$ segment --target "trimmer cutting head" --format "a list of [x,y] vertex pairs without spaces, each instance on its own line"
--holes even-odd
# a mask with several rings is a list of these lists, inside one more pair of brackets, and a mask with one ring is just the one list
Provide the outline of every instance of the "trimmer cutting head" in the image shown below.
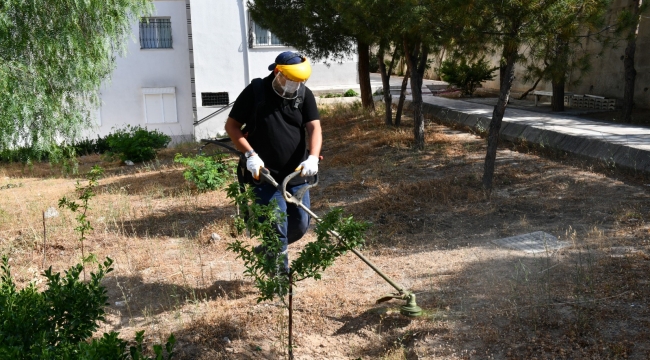
[[413,294],[409,294],[406,304],[400,307],[400,314],[401,314],[408,317],[417,317],[422,315],[423,310],[416,304],[415,295]]
[[423,311],[416,303],[416,298],[414,294],[407,292],[403,294],[392,295],[388,295],[381,298],[375,302],[380,303],[393,299],[398,299],[405,300],[408,302],[400,307],[400,314],[409,317],[417,317],[422,315]]

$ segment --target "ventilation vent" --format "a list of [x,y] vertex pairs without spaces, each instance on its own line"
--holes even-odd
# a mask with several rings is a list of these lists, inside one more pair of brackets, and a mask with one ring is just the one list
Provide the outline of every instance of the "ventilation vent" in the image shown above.
[[202,106],[217,106],[222,105],[224,106],[229,104],[229,96],[227,92],[219,92],[215,93],[201,93],[202,101]]

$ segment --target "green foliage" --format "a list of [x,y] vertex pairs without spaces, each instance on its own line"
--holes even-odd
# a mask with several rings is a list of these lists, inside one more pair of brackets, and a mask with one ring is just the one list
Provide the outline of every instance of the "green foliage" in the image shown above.
[[106,137],[102,137],[98,136],[97,139],[83,139],[75,143],[73,146],[77,154],[79,155],[102,154],[106,152],[111,151]]
[[9,163],[30,163],[43,160],[47,160],[49,157],[50,151],[42,149],[31,147],[20,147],[13,149],[4,149],[0,150],[0,162]]
[[355,97],[360,95],[355,91],[352,89],[350,89],[343,93],[329,93],[319,96],[322,98],[330,98],[349,97]]
[[[317,235],[317,240],[309,243],[302,250],[296,260],[292,261],[291,269],[297,281],[309,278],[320,279],[323,271],[333,264],[334,260],[348,251],[355,248],[361,247],[364,243],[363,235],[370,225],[368,223],[355,221],[352,216],[344,217],[342,209],[338,208],[327,213],[317,225],[315,231]],[[333,232],[337,233],[343,240],[339,240],[337,237],[333,236]]]
[[80,235],[79,241],[80,240],[82,248],[82,260],[84,263],[91,260],[93,256],[87,259],[85,257],[84,246],[85,234],[94,229],[87,217],[87,213],[90,208],[89,203],[88,205],[90,199],[95,196],[94,189],[98,184],[98,180],[103,174],[103,169],[97,165],[95,165],[86,176],[88,180],[88,184],[82,187],[79,181],[76,182],[75,189],[81,202],[82,203],[67,199],[65,196],[59,200],[58,204],[59,208],[67,208],[72,212],[77,214],[76,218],[78,225],[75,229]]
[[[277,295],[281,300],[287,295],[289,287],[289,278],[277,270],[284,268],[284,256],[271,256],[267,254],[278,254],[282,246],[281,242],[275,228],[276,222],[281,220],[285,214],[280,213],[276,201],[266,206],[256,204],[254,194],[251,187],[245,186],[243,191],[238,183],[233,183],[228,187],[227,194],[240,209],[240,216],[235,218],[235,226],[240,233],[247,229],[251,237],[259,239],[266,252],[256,252],[253,247],[247,247],[240,239],[228,244],[228,250],[235,252],[244,262],[246,268],[245,275],[253,278],[255,286],[260,292],[258,302],[274,299]],[[294,281],[299,281],[309,278],[320,279],[322,271],[332,265],[335,259],[352,249],[364,244],[363,235],[368,227],[367,223],[355,221],[352,217],[343,217],[341,209],[335,209],[326,215],[316,228],[317,240],[306,245],[297,258],[291,262],[290,268]],[[332,236],[334,232],[338,233],[342,240]]]
[[62,278],[60,273],[53,273],[50,267],[43,275],[47,278],[47,289],[40,294],[32,283],[23,290],[17,291],[12,279],[6,255],[2,261],[2,275],[0,289],[0,303],[2,307],[0,314],[0,353],[9,354],[30,354],[24,358],[47,358],[57,354],[57,348],[64,352],[69,352],[80,342],[90,337],[98,327],[96,320],[104,320],[104,307],[108,298],[105,289],[99,284],[103,277],[112,270],[110,257],[103,265],[99,265],[97,273],[91,273],[91,282],[83,283],[78,280],[83,266],[77,265],[69,269]]
[[591,53],[585,50],[584,41],[597,41],[604,45],[610,42],[611,31],[601,31],[607,28],[606,18],[610,2],[609,0],[557,0],[550,2],[549,8],[539,14],[540,28],[536,36],[527,40],[530,50],[527,55],[526,73],[524,77],[524,81],[535,81],[539,78],[563,87],[570,78],[570,85],[577,85],[582,75],[591,69]]
[[24,146],[46,150],[62,139],[72,142],[80,133],[80,129],[89,125],[90,111],[98,105],[98,90],[103,81],[109,77],[115,65],[116,51],[124,55],[126,42],[132,35],[132,22],[154,9],[149,0],[117,0],[113,1],[93,0],[33,0],[29,1],[2,1],[0,7],[0,149]]
[[328,93],[326,94],[321,96],[321,98],[334,98],[343,97],[343,95],[339,93],[339,94],[332,93]]
[[197,155],[193,157],[183,157],[182,154],[176,154],[174,161],[184,165],[189,168],[183,172],[185,179],[195,185],[201,191],[215,190],[221,188],[233,175],[236,167],[236,163],[232,161],[226,162],[227,155],[220,153],[213,156],[207,156]]
[[[76,142],[72,145],[60,144],[62,145],[54,144],[45,148],[36,146],[7,148],[0,150],[0,162],[13,163],[13,162],[28,163],[40,161],[48,161],[53,164],[59,164],[63,166],[67,165],[76,167],[76,156],[79,155],[101,154],[108,153],[109,157],[120,152],[122,148],[131,145],[138,151],[143,151],[135,142],[140,141],[144,139],[144,147],[147,143],[155,145],[155,149],[164,147],[168,144],[170,140],[168,136],[156,131],[150,131],[136,127],[127,126],[125,129],[119,129],[104,137],[99,136],[95,139],[83,139]],[[109,143],[109,138],[113,143],[118,145],[117,149],[112,149]],[[156,152],[151,150],[143,150],[147,153]]]
[[460,88],[463,94],[467,96],[471,96],[479,85],[485,81],[494,80],[493,72],[499,68],[491,67],[489,62],[483,56],[475,62],[469,65],[464,57],[459,60],[447,60],[443,61],[439,70],[442,79],[450,84]]
[[172,141],[170,137],[157,130],[150,130],[137,126],[127,125],[126,128],[116,130],[107,136],[106,140],[110,149],[110,153],[118,156],[122,161],[129,160],[137,162],[152,160],[156,157],[156,150],[164,148]]
[[[101,284],[104,277],[114,269],[110,268],[114,260],[108,258],[99,266],[96,272],[91,272],[90,282],[81,282],[78,277],[83,270],[83,265],[79,264],[68,269],[62,277],[60,273],[53,273],[51,267],[42,274],[46,279],[45,290],[39,292],[33,283],[18,291],[12,277],[7,257],[3,256],[0,270],[0,359],[77,359],[90,360],[111,359],[157,359],[164,360],[162,345],[154,345],[155,358],[143,357],[144,350],[142,346],[143,332],[136,334],[136,346],[132,346],[127,350],[127,342],[118,338],[118,332],[105,333],[101,338],[86,342],[99,327],[98,321],[103,321],[108,298],[106,290]],[[167,359],[171,359],[175,340],[172,334],[166,344]]]
[[236,253],[244,262],[246,269],[243,274],[252,278],[260,293],[257,302],[271,300],[276,296],[282,298],[288,293],[289,283],[288,278],[277,270],[284,268],[284,256],[267,256],[267,254],[279,254],[282,247],[282,243],[275,229],[275,224],[282,219],[285,214],[280,213],[277,202],[273,201],[268,205],[260,205],[255,203],[255,195],[251,186],[243,185],[243,192],[239,183],[234,182],[227,187],[227,195],[239,208],[241,215],[235,218],[235,226],[239,234],[248,229],[251,237],[259,239],[266,252],[255,252],[253,247],[248,247],[241,241],[237,240],[229,244],[227,249]]
[[39,161],[49,161],[53,164],[61,164],[65,162],[72,162],[77,155],[102,154],[110,150],[105,136],[104,138],[98,136],[98,139],[83,139],[71,145],[52,145],[46,148],[40,148],[36,146],[7,148],[0,150],[0,162],[9,163],[31,163]]
[[95,196],[94,189],[98,184],[98,180],[103,174],[103,170],[100,166],[95,165],[86,176],[88,183],[86,186],[82,186],[78,180],[75,186],[75,189],[81,202],[80,204],[75,201],[70,200],[65,197],[59,199],[59,208],[67,208],[74,213],[78,213],[76,219],[80,225],[74,230],[80,233],[80,239],[81,241],[85,240],[85,233],[93,229],[86,215],[90,207],[88,203],[91,198]]

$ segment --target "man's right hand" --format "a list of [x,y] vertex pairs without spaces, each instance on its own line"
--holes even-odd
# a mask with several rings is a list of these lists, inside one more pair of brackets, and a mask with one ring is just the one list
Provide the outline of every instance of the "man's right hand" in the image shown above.
[[260,176],[260,169],[264,167],[264,163],[261,158],[256,154],[254,154],[247,158],[247,169],[252,173],[253,177],[255,180],[259,180]]

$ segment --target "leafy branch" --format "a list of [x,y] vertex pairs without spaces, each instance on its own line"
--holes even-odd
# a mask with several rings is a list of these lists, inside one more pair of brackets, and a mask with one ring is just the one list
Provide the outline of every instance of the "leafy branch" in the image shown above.
[[[98,180],[103,174],[103,169],[97,165],[95,165],[86,176],[88,183],[86,186],[82,186],[78,180],[75,186],[75,190],[78,195],[80,203],[77,202],[64,197],[60,199],[58,204],[59,208],[67,208],[72,212],[77,214],[76,219],[79,225],[73,230],[77,231],[80,235],[79,241],[81,242],[82,260],[85,263],[93,259],[92,255],[86,258],[84,248],[84,241],[86,238],[86,233],[94,229],[93,228],[87,216],[87,212],[91,209],[89,205],[90,199],[96,195],[94,189],[98,184]],[[84,273],[84,280],[85,278],[85,271]]]
[[184,178],[188,181],[195,184],[197,188],[200,192],[211,190],[215,190],[220,188],[234,175],[236,164],[234,161],[226,161],[227,155],[219,153],[213,156],[207,156],[197,155],[193,157],[185,157],[181,154],[176,154],[174,161],[188,167],[183,173]]
[[[273,201],[268,205],[255,204],[255,195],[249,186],[232,183],[227,190],[227,195],[239,209],[239,215],[235,217],[235,227],[239,235],[247,229],[251,237],[259,239],[262,245],[258,247],[248,247],[240,240],[236,240],[228,245],[228,250],[235,252],[244,262],[246,269],[243,274],[253,279],[254,285],[260,292],[257,301],[273,300],[276,296],[283,301],[288,292],[290,284],[288,274],[284,274],[278,269],[284,269],[285,254],[280,254],[282,244],[274,226],[286,215],[278,211],[277,202]],[[363,236],[370,224],[354,220],[352,216],[344,217],[342,209],[333,209],[316,225],[317,240],[309,243],[305,246],[296,259],[291,262],[290,270],[294,282],[312,278],[319,280],[323,271],[333,264],[336,259],[352,249],[362,246],[364,242]],[[340,241],[334,234],[339,234]],[[266,249],[261,251],[255,249]]]
[[244,262],[246,269],[243,274],[252,278],[260,293],[257,301],[273,300],[276,295],[282,299],[288,293],[289,285],[288,277],[278,271],[284,268],[284,255],[280,255],[282,243],[275,229],[275,225],[284,218],[285,214],[280,212],[276,201],[272,201],[269,205],[260,205],[255,203],[255,195],[252,188],[244,185],[241,189],[239,183],[231,183],[227,190],[227,194],[238,207],[240,215],[235,218],[235,228],[240,235],[247,229],[251,237],[259,238],[261,244],[260,248],[265,251],[255,251],[255,248],[246,246],[241,240],[236,240],[229,244],[227,249],[236,253]]
[[42,274],[46,279],[45,289],[39,292],[34,282],[18,291],[11,275],[8,256],[3,256],[0,262],[0,337],[0,359],[53,359],[57,360],[70,359],[88,360],[105,359],[136,360],[168,360],[173,358],[175,341],[173,334],[169,336],[165,345],[153,344],[154,358],[143,355],[147,350],[143,347],[144,331],[136,332],[135,345],[127,348],[128,342],[119,338],[117,332],[104,333],[102,337],[89,340],[99,328],[98,321],[105,321],[105,308],[108,298],[106,289],[101,283],[107,274],[113,271],[113,260],[109,258],[99,264],[96,271],[90,273],[91,279],[87,282],[79,282],[79,277],[84,268],[84,264],[76,264],[62,274],[53,272],[51,267]]
[[[355,221],[352,216],[344,217],[342,208],[335,208],[324,216],[320,222],[316,225],[315,231],[317,235],[317,240],[307,244],[300,253],[296,260],[292,261],[291,268],[294,274],[295,281],[301,281],[308,278],[312,278],[319,280],[323,271],[334,263],[337,258],[343,255],[348,251],[362,246],[364,242],[363,236],[370,223]],[[337,239],[332,233],[337,233],[342,240]]]

